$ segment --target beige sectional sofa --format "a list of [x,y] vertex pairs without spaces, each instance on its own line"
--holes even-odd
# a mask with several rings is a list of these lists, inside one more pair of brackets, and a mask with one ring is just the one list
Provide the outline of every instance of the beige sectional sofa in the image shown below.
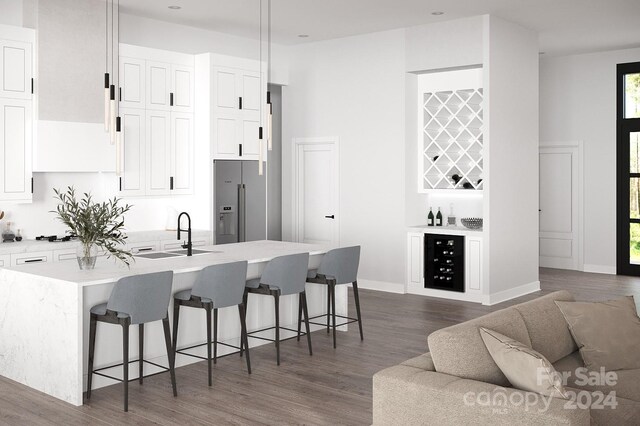
[[[554,301],[573,301],[572,296],[565,290],[495,312],[473,320],[436,331],[427,338],[430,352],[379,372],[373,377],[373,425],[475,425],[479,424],[506,425],[520,424],[533,425],[567,424],[572,425],[640,425],[640,370],[616,371],[617,383],[593,384],[594,379],[584,370],[575,370],[583,366],[582,359],[562,314]],[[575,401],[546,397],[512,388],[486,349],[479,332],[479,326],[491,329],[528,345],[545,356],[559,372],[567,375],[567,389],[579,396]],[[588,377],[591,383],[584,383]]]

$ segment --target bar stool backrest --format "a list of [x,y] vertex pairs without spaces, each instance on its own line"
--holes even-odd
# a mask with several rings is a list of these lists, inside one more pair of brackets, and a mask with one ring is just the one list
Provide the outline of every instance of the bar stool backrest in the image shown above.
[[341,284],[352,283],[357,280],[357,274],[359,265],[360,253],[360,246],[353,246],[330,250],[325,254],[322,260],[317,272],[322,275],[335,278],[337,284]]
[[272,288],[276,288],[280,289],[280,295],[298,294],[304,291],[308,269],[309,253],[301,253],[299,254],[287,255],[274,258],[266,265],[259,282]]
[[238,305],[242,303],[243,296],[247,275],[247,261],[240,261],[238,262],[228,263],[208,266],[199,273],[191,293],[194,296],[211,299],[213,303],[214,308],[220,308]]
[[166,271],[162,272],[152,273],[123,277],[117,281],[108,301],[107,305],[107,309],[113,311],[129,315],[132,324],[142,324],[159,320],[166,318],[172,290],[173,275],[173,271]]

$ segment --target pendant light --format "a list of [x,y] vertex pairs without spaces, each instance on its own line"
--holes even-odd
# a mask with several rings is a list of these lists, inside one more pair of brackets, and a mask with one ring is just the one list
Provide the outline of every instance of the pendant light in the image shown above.
[[[116,146],[116,175],[121,177],[122,171],[122,139],[123,135],[122,126],[122,120],[119,114],[119,101],[117,106],[118,114],[116,118],[115,129],[116,138],[115,142]],[[119,85],[119,51],[120,29],[120,17],[119,13],[120,5],[120,0],[118,0],[117,7],[117,37],[118,45],[116,65],[117,71],[117,80]]]
[[109,2],[105,0],[105,63],[104,86],[104,124],[105,132],[109,132],[110,114],[110,85],[109,62],[109,34],[108,36],[109,21],[108,10]]
[[259,59],[260,81],[260,115],[259,138],[259,142],[258,175],[262,176],[264,172],[263,167],[263,123],[264,117],[262,96],[263,84],[262,60],[263,44],[263,30],[262,26],[263,18],[263,13],[262,8],[263,0],[259,0],[260,3],[259,8],[259,41],[260,45],[259,49],[260,55]]
[[115,38],[114,27],[114,0],[111,0],[111,68],[111,73],[113,77],[111,82],[110,89],[110,141],[111,145],[115,145],[116,134],[115,136],[116,124],[116,110],[115,85],[114,60],[115,43],[114,36]]
[[[267,146],[269,151],[273,150],[272,138],[273,134],[272,130],[273,122],[273,106],[271,100],[271,94],[269,90],[267,90],[267,97],[268,113],[267,124],[268,128],[267,137]],[[271,33],[272,29],[271,16],[271,0],[267,0],[268,2],[268,47],[267,70],[267,86],[271,81]]]

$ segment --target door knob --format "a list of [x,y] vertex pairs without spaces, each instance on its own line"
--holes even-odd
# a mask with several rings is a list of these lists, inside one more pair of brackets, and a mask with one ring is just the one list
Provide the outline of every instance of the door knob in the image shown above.
[[325,218],[334,219],[335,219],[335,215],[329,215],[325,216]]

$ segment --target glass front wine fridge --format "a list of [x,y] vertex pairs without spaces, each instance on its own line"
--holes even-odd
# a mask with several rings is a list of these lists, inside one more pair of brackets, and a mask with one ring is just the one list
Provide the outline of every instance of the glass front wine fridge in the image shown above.
[[425,244],[425,257],[424,261],[425,277],[425,288],[460,292],[464,292],[464,236],[457,236],[433,234],[425,234],[424,242]]

